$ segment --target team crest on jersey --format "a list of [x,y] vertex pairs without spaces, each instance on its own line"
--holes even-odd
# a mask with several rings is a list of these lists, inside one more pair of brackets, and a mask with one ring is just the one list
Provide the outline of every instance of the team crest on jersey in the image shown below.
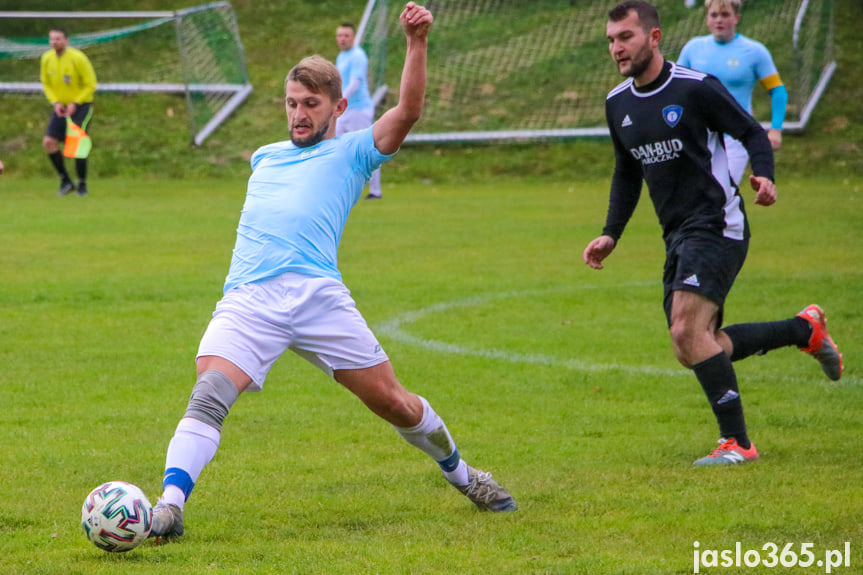
[[63,80],[64,84],[69,85],[71,85],[71,76],[69,75],[63,75]]
[[677,125],[681,118],[683,113],[682,107],[678,105],[670,105],[663,108],[662,112],[663,118],[667,125],[673,128]]

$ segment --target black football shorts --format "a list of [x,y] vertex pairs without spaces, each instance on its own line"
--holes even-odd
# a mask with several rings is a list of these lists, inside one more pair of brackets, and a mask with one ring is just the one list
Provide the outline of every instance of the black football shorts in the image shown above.
[[666,249],[666,258],[663,275],[664,293],[664,308],[669,326],[670,324],[673,291],[688,291],[697,293],[719,305],[719,314],[717,328],[722,325],[723,308],[725,300],[746,258],[749,242],[748,238],[743,240],[730,239],[708,231],[697,230],[677,233],[668,238]]

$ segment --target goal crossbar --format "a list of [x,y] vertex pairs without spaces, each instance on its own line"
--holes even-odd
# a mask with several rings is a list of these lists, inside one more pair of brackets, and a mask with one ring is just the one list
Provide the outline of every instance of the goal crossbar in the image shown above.
[[230,8],[230,2],[220,1],[197,6],[185,8],[174,11],[0,11],[0,18],[34,18],[39,19],[52,18],[173,18],[216,8]]
[[0,11],[0,18],[28,18],[39,19],[54,18],[61,19],[86,18],[171,18],[178,14],[173,11],[126,11],[122,12],[116,11]]
[[[171,83],[99,83],[97,90],[101,92],[124,92],[128,93],[139,92],[152,92],[183,93],[187,91],[203,93],[222,93],[241,92],[250,87],[246,84],[193,84]],[[0,92],[37,93],[42,91],[42,85],[38,82],[0,82]]]

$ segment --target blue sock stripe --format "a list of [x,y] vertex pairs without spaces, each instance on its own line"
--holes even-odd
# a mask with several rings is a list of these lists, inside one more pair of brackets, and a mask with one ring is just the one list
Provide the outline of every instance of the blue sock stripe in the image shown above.
[[437,462],[443,471],[448,472],[454,471],[458,466],[461,459],[460,454],[456,447],[451,455],[444,460]]
[[165,472],[163,480],[163,489],[169,485],[173,485],[180,488],[183,492],[187,501],[195,485],[188,472],[179,468],[167,468]]

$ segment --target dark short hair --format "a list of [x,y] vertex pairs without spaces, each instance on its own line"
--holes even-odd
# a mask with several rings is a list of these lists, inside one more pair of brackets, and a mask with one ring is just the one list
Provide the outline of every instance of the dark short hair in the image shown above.
[[68,38],[68,34],[66,30],[64,28],[55,26],[49,29],[49,33],[52,32],[58,32],[62,33],[64,37]]
[[356,32],[356,28],[353,23],[349,22],[342,22],[339,26],[339,27],[352,29],[351,30],[355,33]]
[[647,32],[654,28],[661,28],[659,15],[655,7],[647,2],[639,0],[628,0],[619,4],[610,10],[608,14],[609,21],[614,22],[618,22],[625,19],[632,10],[637,13],[640,22],[643,30]]

